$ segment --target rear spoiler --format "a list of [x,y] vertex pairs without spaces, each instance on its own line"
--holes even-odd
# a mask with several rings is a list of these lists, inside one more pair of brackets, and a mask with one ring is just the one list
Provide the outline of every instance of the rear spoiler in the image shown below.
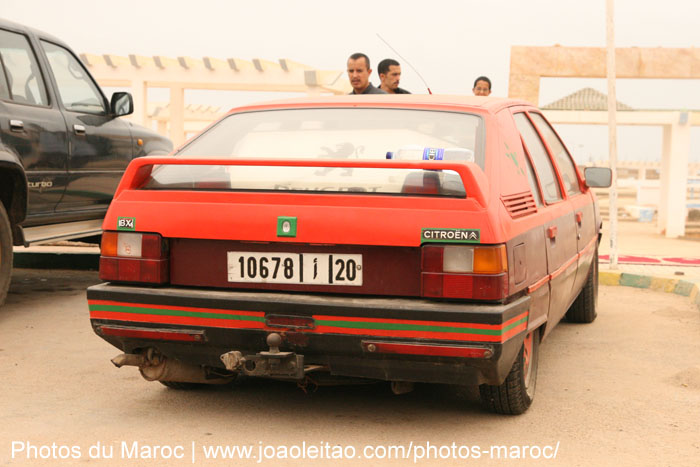
[[290,160],[270,159],[197,158],[188,158],[168,156],[148,156],[132,160],[126,170],[115,193],[115,200],[123,191],[138,189],[146,182],[155,166],[164,165],[204,165],[302,167],[339,168],[372,168],[395,169],[451,170],[460,175],[467,197],[473,199],[484,209],[487,205],[487,199],[489,191],[489,185],[485,174],[481,168],[473,162],[419,161],[379,160],[342,160],[320,159],[294,159]]

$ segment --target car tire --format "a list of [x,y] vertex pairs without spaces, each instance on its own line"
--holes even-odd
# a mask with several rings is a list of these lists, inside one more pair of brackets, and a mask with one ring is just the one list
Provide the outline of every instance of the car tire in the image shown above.
[[516,359],[505,381],[500,385],[493,385],[483,384],[479,386],[480,396],[482,403],[489,411],[501,414],[517,415],[525,412],[531,404],[534,397],[538,364],[539,348],[539,330],[533,330],[526,337]]
[[599,275],[598,274],[598,254],[596,249],[591,266],[585,283],[581,291],[565,315],[568,322],[577,323],[591,323],[596,319],[597,313],[597,303]]
[[10,284],[13,261],[13,246],[11,226],[4,206],[0,201],[0,305],[4,304]]

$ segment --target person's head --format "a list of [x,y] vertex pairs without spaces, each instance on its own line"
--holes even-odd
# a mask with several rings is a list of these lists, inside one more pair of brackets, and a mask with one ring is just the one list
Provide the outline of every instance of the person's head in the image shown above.
[[357,94],[362,93],[369,85],[369,77],[371,73],[370,62],[369,58],[364,53],[355,53],[348,58],[347,65],[347,73],[352,87]]
[[399,62],[393,59],[388,58],[381,61],[378,65],[378,72],[381,83],[381,88],[387,92],[394,93],[399,85],[401,74],[401,68]]
[[473,94],[477,96],[486,96],[490,95],[491,91],[491,82],[489,78],[485,76],[481,76],[475,79],[473,90]]

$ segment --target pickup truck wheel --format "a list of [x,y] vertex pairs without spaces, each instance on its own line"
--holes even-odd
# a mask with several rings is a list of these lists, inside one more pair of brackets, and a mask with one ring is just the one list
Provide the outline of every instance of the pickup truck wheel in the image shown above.
[[539,353],[539,337],[538,330],[534,330],[527,335],[516,359],[506,379],[502,384],[497,386],[485,384],[480,385],[480,395],[482,403],[488,410],[496,413],[516,415],[523,413],[529,408],[534,397]]
[[9,288],[13,261],[13,246],[11,227],[6,211],[2,203],[0,203],[0,306],[4,303]]
[[588,275],[587,279],[581,291],[567,312],[566,317],[567,321],[575,323],[590,323],[594,321],[597,315],[598,278],[598,254],[596,250]]

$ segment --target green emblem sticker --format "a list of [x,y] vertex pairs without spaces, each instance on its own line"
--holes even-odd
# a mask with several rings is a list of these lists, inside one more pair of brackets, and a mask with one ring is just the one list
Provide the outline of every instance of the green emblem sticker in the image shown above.
[[277,237],[296,237],[297,229],[297,217],[291,217],[279,216],[277,222]]
[[118,231],[134,231],[135,229],[135,218],[131,217],[118,217],[118,221],[117,228]]
[[423,242],[446,243],[480,243],[480,229],[452,229],[430,228],[422,228],[421,241]]
[[511,151],[507,143],[503,143],[505,144],[506,151],[510,151],[505,153],[506,157],[508,157],[514,164],[518,171],[521,175],[524,175],[524,171],[522,167],[519,164],[517,159],[517,155],[515,151]]

